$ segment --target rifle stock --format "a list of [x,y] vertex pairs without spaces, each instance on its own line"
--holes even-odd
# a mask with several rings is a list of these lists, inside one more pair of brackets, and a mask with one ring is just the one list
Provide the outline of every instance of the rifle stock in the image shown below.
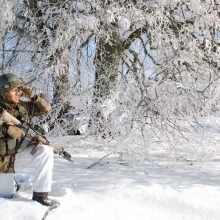
[[2,125],[4,123],[12,124],[18,126],[22,123],[21,122],[13,116],[10,114],[4,109],[0,107],[0,125]]

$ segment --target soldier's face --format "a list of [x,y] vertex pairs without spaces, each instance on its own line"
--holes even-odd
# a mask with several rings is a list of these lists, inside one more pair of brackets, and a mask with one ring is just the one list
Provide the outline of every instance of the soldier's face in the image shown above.
[[12,88],[14,89],[8,89],[8,91],[6,91],[5,97],[5,101],[9,103],[16,104],[18,104],[20,101],[20,96],[21,94],[20,89],[16,88]]

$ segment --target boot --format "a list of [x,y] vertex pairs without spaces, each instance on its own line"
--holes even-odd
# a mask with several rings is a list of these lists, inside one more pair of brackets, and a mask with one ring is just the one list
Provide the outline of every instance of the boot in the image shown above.
[[57,201],[48,197],[48,192],[33,192],[33,195],[32,200],[36,201],[45,206],[52,206],[57,205],[57,206],[61,204]]

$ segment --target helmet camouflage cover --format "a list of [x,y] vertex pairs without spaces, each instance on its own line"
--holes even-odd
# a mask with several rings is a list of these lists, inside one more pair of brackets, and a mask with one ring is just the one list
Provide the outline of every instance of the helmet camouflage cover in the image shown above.
[[23,85],[23,81],[15,75],[11,73],[5,73],[7,74],[0,75],[0,90],[8,89],[19,87]]

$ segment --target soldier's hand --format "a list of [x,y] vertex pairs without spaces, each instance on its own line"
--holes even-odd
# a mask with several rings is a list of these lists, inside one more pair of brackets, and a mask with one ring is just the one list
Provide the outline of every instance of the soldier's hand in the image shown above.
[[25,85],[24,84],[21,88],[21,90],[25,95],[26,97],[30,98],[34,98],[35,96],[35,94],[31,86]]
[[25,132],[21,129],[15,126],[11,125],[9,125],[7,129],[7,134],[11,137],[17,139],[21,138],[25,136]]

